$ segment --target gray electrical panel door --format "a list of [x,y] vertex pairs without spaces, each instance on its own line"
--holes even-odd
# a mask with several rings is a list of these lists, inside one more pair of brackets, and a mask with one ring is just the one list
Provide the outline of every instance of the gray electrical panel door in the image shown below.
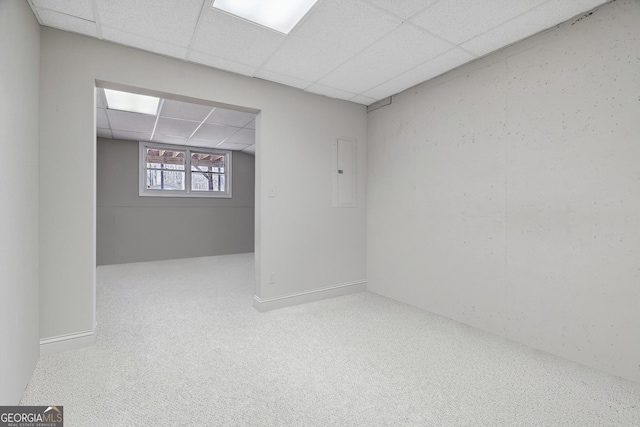
[[355,140],[339,139],[334,144],[334,150],[333,160],[334,164],[333,173],[333,207],[357,207],[357,143]]

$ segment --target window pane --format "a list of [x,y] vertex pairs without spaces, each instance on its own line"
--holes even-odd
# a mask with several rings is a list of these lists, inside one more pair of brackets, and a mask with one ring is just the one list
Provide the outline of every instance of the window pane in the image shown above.
[[192,172],[191,189],[193,191],[202,191],[225,192],[225,184],[224,175],[210,173]]
[[226,156],[223,154],[217,154],[205,153],[191,152],[191,170],[194,171],[210,172],[215,171],[224,173],[224,171]]
[[191,186],[192,191],[225,192],[225,180],[224,178],[226,158],[226,154],[219,154],[199,152],[191,152],[191,169],[192,173]]
[[185,172],[174,172],[164,171],[162,172],[164,179],[164,185],[163,190],[185,190]]
[[145,159],[147,164],[147,168],[155,168],[177,170],[185,170],[185,157],[186,151],[174,150],[168,150],[153,148],[146,148],[146,152]]
[[210,191],[211,181],[211,174],[196,173],[192,173],[191,186],[192,191]]
[[159,171],[151,170],[147,170],[147,177],[146,188],[149,189],[159,189],[161,184],[161,172]]
[[169,171],[147,170],[147,189],[156,190],[185,190],[185,173],[182,171]]

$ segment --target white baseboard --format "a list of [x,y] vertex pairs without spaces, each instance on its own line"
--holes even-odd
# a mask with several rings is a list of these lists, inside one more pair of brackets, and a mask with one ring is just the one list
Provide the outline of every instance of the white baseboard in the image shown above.
[[73,350],[91,346],[95,344],[96,338],[96,329],[94,325],[94,330],[64,335],[41,339],[40,342],[40,354],[42,355],[60,352],[62,351]]
[[366,281],[358,281],[325,288],[318,289],[304,292],[263,299],[254,295],[253,307],[257,310],[263,312],[272,310],[311,302],[358,292],[366,291]]

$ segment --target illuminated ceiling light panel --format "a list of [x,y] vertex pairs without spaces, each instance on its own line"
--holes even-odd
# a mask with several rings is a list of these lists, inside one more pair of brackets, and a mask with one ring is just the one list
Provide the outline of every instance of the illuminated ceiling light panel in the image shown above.
[[159,98],[143,95],[112,90],[108,89],[104,89],[107,102],[107,108],[110,109],[145,114],[156,115],[157,113],[159,102]]
[[288,34],[313,6],[318,0],[214,0],[213,7],[230,14],[272,29],[285,34]]

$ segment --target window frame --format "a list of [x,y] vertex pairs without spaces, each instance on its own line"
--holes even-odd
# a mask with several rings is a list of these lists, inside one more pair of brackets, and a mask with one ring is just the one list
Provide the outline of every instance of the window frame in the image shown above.
[[[201,198],[232,198],[232,151],[199,147],[162,144],[140,141],[139,146],[139,196],[144,197],[178,197]],[[148,148],[152,149],[173,150],[185,152],[185,167],[184,190],[150,189],[146,188],[147,173],[146,158],[146,151]],[[192,173],[194,173],[191,169],[191,153],[201,153],[219,155],[223,155],[225,159],[225,173],[224,171],[225,188],[225,192],[213,191],[195,191],[191,189]]]

